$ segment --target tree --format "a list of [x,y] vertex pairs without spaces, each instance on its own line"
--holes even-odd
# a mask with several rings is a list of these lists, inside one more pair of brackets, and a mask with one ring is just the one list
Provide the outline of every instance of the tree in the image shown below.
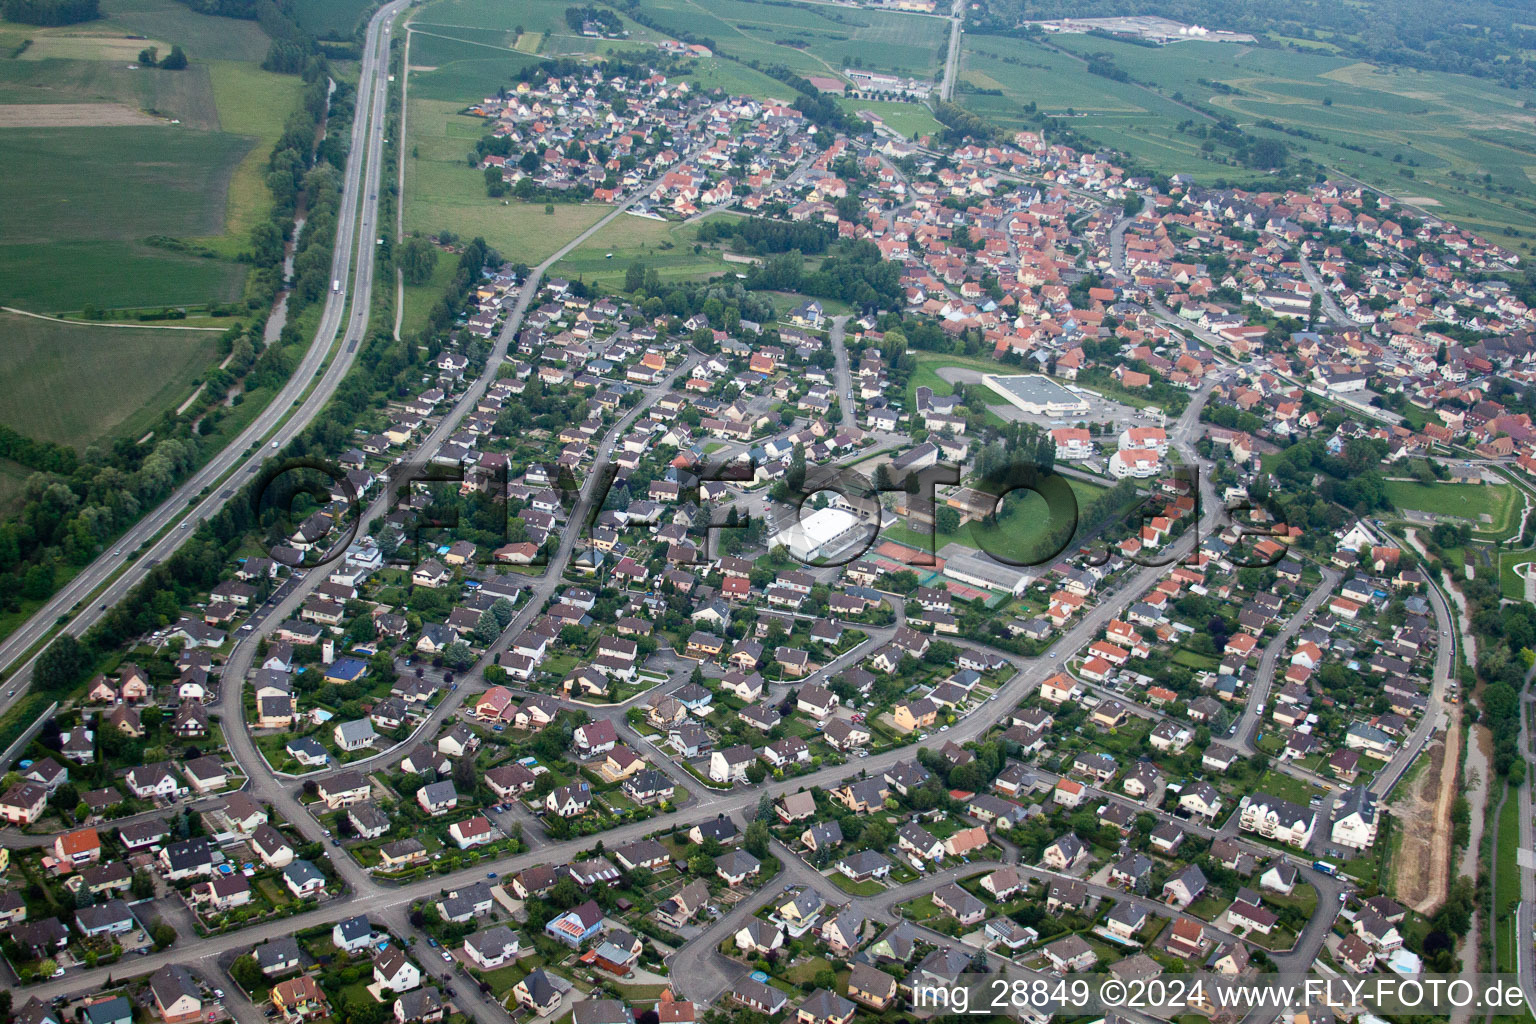
[[231,976],[235,981],[248,994],[263,986],[264,977],[254,956],[245,955],[240,957],[231,965],[230,972]]
[[82,680],[90,665],[90,654],[77,638],[66,633],[60,635],[39,655],[33,671],[33,684],[44,694],[57,694],[71,688]]
[[696,876],[705,877],[714,872],[714,861],[708,854],[701,851],[690,858],[688,863],[690,872]]
[[158,61],[157,47],[148,47],[140,51],[138,58],[138,63],[147,67],[153,67],[157,65]]
[[453,762],[452,778],[457,789],[464,793],[473,793],[477,787],[479,773],[473,756],[466,755]]
[[957,533],[960,527],[960,514],[958,510],[947,505],[940,505],[935,511],[935,524],[939,533],[952,536]]
[[475,663],[475,656],[469,646],[462,641],[454,641],[445,648],[442,657],[445,665],[456,671],[462,671],[467,669]]
[[171,925],[163,922],[157,922],[150,933],[157,949],[167,948],[177,940],[177,933]]
[[499,598],[492,605],[490,609],[501,629],[505,629],[510,623],[514,616],[514,605],[506,598]]
[[765,858],[769,852],[770,834],[767,822],[760,820],[754,820],[747,827],[744,837],[744,845],[747,851],[759,859]]
[[420,235],[411,235],[400,248],[399,263],[406,285],[422,285],[429,282],[436,267],[439,256],[437,248]]
[[492,609],[486,609],[480,616],[472,633],[473,637],[480,646],[488,648],[500,635],[502,627]]
[[160,68],[168,70],[182,70],[188,66],[188,60],[180,45],[173,45],[171,51],[159,64]]

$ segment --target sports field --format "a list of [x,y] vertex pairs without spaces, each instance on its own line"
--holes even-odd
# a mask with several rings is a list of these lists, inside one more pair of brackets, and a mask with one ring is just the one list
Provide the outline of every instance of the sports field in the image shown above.
[[[931,540],[935,552],[951,543],[957,543],[964,547],[982,550],[1017,562],[1034,564],[1050,553],[1041,548],[1051,521],[1050,507],[1042,496],[1035,492],[1017,491],[1004,497],[1004,515],[996,529],[983,538],[979,525],[967,524],[952,534],[936,530]],[[914,530],[904,524],[882,528],[880,538],[927,550],[931,539],[925,531]],[[1081,511],[1108,489],[1073,478],[1066,478]],[[1017,507],[1009,509],[1009,502]]]
[[942,127],[925,104],[918,102],[910,103],[866,100],[846,97],[839,100],[840,106],[854,115],[863,112],[875,114],[885,126],[908,139],[912,139],[919,135],[936,132]]
[[1395,480],[1386,482],[1387,497],[1397,509],[1419,511],[1436,515],[1468,520],[1476,534],[1491,538],[1507,537],[1517,527],[1521,505],[1519,491],[1510,485],[1437,483],[1429,484]]
[[[1198,41],[1151,48],[1083,35],[1052,35],[1048,45],[1008,37],[965,35],[961,82],[1003,94],[957,93],[962,104],[1007,126],[1027,123],[1024,105],[1033,101],[1041,111],[1066,117],[1067,126],[1091,139],[1127,151],[1149,167],[1167,173],[1185,172],[1204,179],[1261,180],[1254,172],[1227,162],[1221,149],[1206,151],[1195,129],[1209,120],[1189,103],[1224,112],[1254,136],[1281,139],[1293,152],[1378,186],[1524,252],[1536,223],[1536,193],[1530,137],[1536,130],[1536,113],[1525,105],[1529,97],[1466,76],[1366,65],[1316,49],[1309,52]],[[1133,80],[1119,82],[1087,72],[1086,57],[1105,56]],[[1306,139],[1264,127],[1266,121],[1305,131]]]
[[0,422],[33,437],[79,446],[110,436],[141,436],[165,408],[173,408],[192,393],[197,378],[216,357],[219,337],[216,333],[58,324],[0,312],[0,382]]

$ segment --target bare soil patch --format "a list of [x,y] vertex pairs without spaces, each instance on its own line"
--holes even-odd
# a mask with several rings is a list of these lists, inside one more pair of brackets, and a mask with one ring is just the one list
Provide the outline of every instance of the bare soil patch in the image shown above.
[[122,104],[102,103],[94,104],[0,104],[0,128],[44,128],[109,127],[163,124],[161,120]]
[[1460,757],[1459,711],[1454,713],[1446,731],[1422,755],[1430,760],[1407,792],[1400,792],[1393,812],[1402,833],[1401,845],[1395,855],[1392,888],[1398,899],[1419,912],[1430,912],[1443,901],[1448,891],[1450,872],[1452,829],[1451,813],[1456,791],[1456,772]]

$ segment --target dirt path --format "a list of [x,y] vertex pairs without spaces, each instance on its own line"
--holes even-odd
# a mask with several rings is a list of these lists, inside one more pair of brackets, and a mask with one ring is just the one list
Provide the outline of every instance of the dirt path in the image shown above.
[[1395,858],[1391,891],[1399,900],[1421,913],[1427,913],[1439,905],[1448,893],[1452,853],[1452,829],[1451,814],[1456,794],[1456,769],[1460,756],[1461,733],[1459,708],[1452,708],[1447,730],[1422,754],[1430,760],[1412,786],[1401,794],[1392,810],[1402,832],[1402,841]]
[[[1491,736],[1486,728],[1472,727],[1463,774],[1463,792],[1470,806],[1470,831],[1468,844],[1462,855],[1458,873],[1462,877],[1477,879],[1478,854],[1486,820],[1489,775],[1491,771],[1488,749],[1491,744]],[[1471,924],[1458,949],[1458,955],[1463,966],[1463,974],[1479,970],[1477,945],[1482,925],[1481,918],[1482,910],[1479,905],[1474,911]]]
[[81,320],[57,317],[33,312],[9,306],[0,306],[0,311],[17,315],[43,320],[80,326],[101,327],[142,330],[146,329],[203,332],[225,332],[228,327],[177,326],[158,323],[135,323]]

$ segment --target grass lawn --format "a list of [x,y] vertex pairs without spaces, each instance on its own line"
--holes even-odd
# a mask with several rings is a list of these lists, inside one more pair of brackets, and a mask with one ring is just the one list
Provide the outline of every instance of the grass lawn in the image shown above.
[[1319,791],[1311,784],[1273,770],[1268,770],[1255,788],[1255,792],[1261,792],[1293,802],[1305,808]]
[[1497,538],[1508,536],[1518,524],[1520,491],[1510,485],[1433,483],[1429,484],[1395,480],[1386,482],[1387,495],[1394,507],[1469,520],[1475,533]]
[[1513,571],[1517,565],[1530,562],[1536,562],[1536,552],[1528,550],[1504,551],[1500,553],[1500,583],[1503,596],[1513,600],[1523,600],[1525,596],[1525,581]]
[[1273,893],[1265,893],[1265,900],[1280,908],[1294,907],[1304,915],[1310,917],[1317,905],[1318,895],[1316,888],[1309,883],[1299,882],[1290,895],[1281,895]]
[[1181,648],[1174,652],[1171,659],[1175,663],[1198,670],[1209,670],[1214,669],[1220,664],[1219,659]]
[[419,332],[425,327],[431,308],[443,296],[457,269],[458,259],[449,253],[439,251],[439,257],[431,279],[423,285],[406,285],[404,289],[404,306],[400,329],[402,337],[408,337]]
[[626,272],[631,264],[638,262],[655,271],[664,280],[699,278],[745,269],[743,265],[727,264],[714,246],[706,246],[694,253],[696,226],[622,214],[555,265],[553,273],[566,278],[582,278],[590,282],[599,280],[604,288],[622,289]]
[[791,983],[797,985],[807,982],[812,982],[818,973],[824,969],[833,969],[832,963],[824,957],[814,957],[795,965],[785,973],[785,978]]
[[217,356],[218,336],[210,333],[72,325],[0,313],[0,327],[8,340],[0,352],[0,421],[32,436],[81,447],[106,436],[140,436],[166,407],[174,407],[192,393],[196,379]]
[[852,895],[865,897],[875,895],[883,891],[885,887],[878,881],[871,879],[855,882],[839,871],[834,871],[831,875],[827,876],[839,889]]
[[1493,970],[1509,972],[1517,968],[1516,942],[1527,940],[1515,937],[1513,908],[1521,900],[1520,869],[1518,855],[1520,830],[1518,797],[1514,791],[1505,785],[1502,806],[1498,812],[1498,830],[1495,837],[1496,847],[1494,853],[1497,865],[1492,896],[1494,950],[1496,960]]
[[905,916],[910,919],[918,921],[925,921],[937,916],[942,912],[934,903],[931,894],[923,896],[916,900],[901,905]]
[[[916,409],[915,393],[919,386],[928,386],[937,395],[953,395],[954,386],[938,374],[939,368],[952,367],[974,370],[983,373],[1013,372],[998,361],[978,357],[922,352],[916,352],[917,367],[909,379],[906,398],[906,407],[910,412]],[[1005,420],[988,410],[986,417],[988,425],[1003,427]],[[988,391],[990,405],[1007,405],[1002,398]]]

